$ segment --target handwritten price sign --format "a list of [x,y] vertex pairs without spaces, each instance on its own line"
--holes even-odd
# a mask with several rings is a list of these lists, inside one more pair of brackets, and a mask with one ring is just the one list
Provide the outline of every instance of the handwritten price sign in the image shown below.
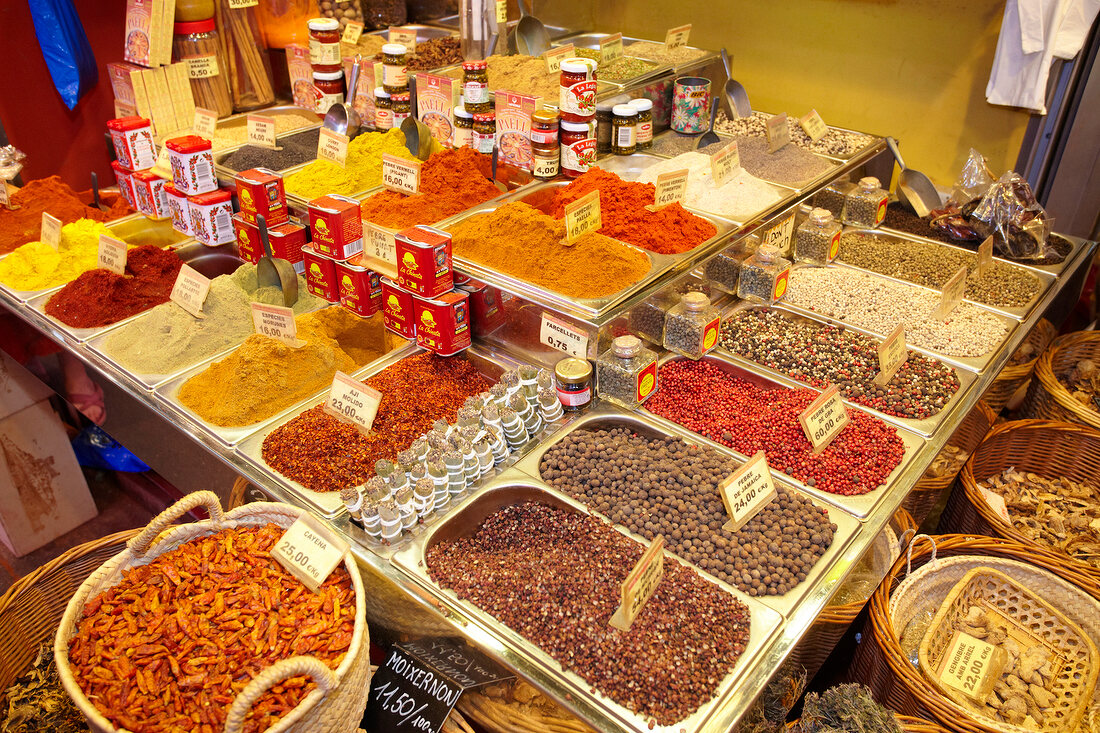
[[602,218],[601,213],[599,191],[595,190],[578,199],[565,205],[566,243],[571,245],[587,233],[596,231],[602,227]]
[[357,426],[362,432],[369,432],[377,413],[382,396],[380,392],[352,378],[346,374],[338,371],[335,376],[328,396],[323,406],[324,411],[344,421]]
[[726,531],[737,531],[777,495],[767,462],[765,453],[761,449],[751,459],[719,485],[719,490],[730,519],[723,528]]
[[400,193],[413,195],[418,193],[421,173],[421,162],[407,160],[388,154],[383,154],[383,185],[388,189]]
[[637,615],[654,593],[663,577],[664,553],[663,554],[664,538],[658,534],[621,586],[622,603],[610,620],[612,626],[624,631],[629,629]]

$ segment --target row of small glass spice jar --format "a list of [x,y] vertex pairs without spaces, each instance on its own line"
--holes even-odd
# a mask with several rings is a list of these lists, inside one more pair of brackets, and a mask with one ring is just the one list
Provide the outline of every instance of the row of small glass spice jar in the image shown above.
[[403,533],[429,521],[433,514],[442,514],[477,485],[478,481],[549,425],[561,419],[564,413],[549,370],[525,366],[504,373],[497,384],[486,391],[469,398],[459,410],[455,424],[439,421],[394,460],[382,459],[375,463],[375,475],[362,486],[344,488],[340,494],[353,520],[362,526],[373,540],[389,544],[399,541]]

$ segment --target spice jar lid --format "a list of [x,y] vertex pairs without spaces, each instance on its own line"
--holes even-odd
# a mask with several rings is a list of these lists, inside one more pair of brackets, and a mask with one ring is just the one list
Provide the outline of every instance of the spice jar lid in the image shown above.
[[387,43],[382,46],[382,53],[386,55],[394,55],[401,56],[407,54],[407,48],[405,45],[397,43]]
[[653,102],[646,98],[639,98],[630,101],[628,104],[639,112],[650,110],[653,108]]
[[392,100],[395,102],[399,102],[410,101],[410,92],[399,92],[391,95]]
[[535,122],[546,125],[557,124],[559,119],[557,111],[544,107],[540,107],[531,114],[532,122]]
[[590,380],[592,372],[591,364],[587,360],[573,357],[567,357],[559,361],[555,366],[555,375],[558,381],[564,384],[578,384]]
[[615,116],[622,117],[636,117],[639,112],[635,108],[628,104],[620,104],[613,107],[612,111]]
[[703,292],[691,291],[681,295],[681,303],[690,310],[701,310],[710,304],[709,299]]
[[149,119],[138,116],[130,116],[109,120],[107,123],[107,128],[115,131],[127,131],[144,127],[149,127],[151,123]]
[[774,245],[768,244],[761,244],[757,250],[757,254],[766,261],[770,261],[779,255],[779,248]]
[[473,119],[473,114],[467,111],[463,105],[459,105],[454,107],[454,113],[456,117],[461,117],[465,119]]
[[198,152],[211,149],[212,145],[211,141],[200,136],[194,135],[187,135],[167,140],[164,145],[172,151],[183,154]]
[[624,335],[615,338],[612,343],[613,350],[616,356],[623,357],[629,357],[637,355],[641,349],[641,341],[638,337],[631,335]]
[[811,211],[809,217],[814,224],[823,225],[833,221],[834,217],[833,213],[827,209],[815,207]]
[[474,61],[467,61],[462,64],[463,71],[478,71],[487,69],[487,61],[483,60],[476,60]]
[[307,21],[307,26],[309,30],[326,31],[332,31],[339,30],[339,21],[334,18],[312,18]]
[[869,177],[860,178],[859,183],[860,188],[865,191],[869,191],[880,187],[880,181],[875,177]]
[[389,99],[391,95],[385,91],[384,87],[380,86],[375,88],[374,93],[375,97],[378,98]]
[[182,35],[211,32],[215,30],[215,19],[212,17],[208,19],[198,21],[182,22],[174,23],[174,33],[177,35]]
[[495,114],[490,112],[491,113],[479,113],[473,114],[473,120],[476,122],[490,122],[495,120]]
[[317,80],[326,81],[334,81],[341,80],[345,77],[343,71],[325,72],[313,71],[313,78]]
[[573,132],[590,132],[590,128],[588,122],[574,122],[565,120],[561,120],[560,125],[562,130]]
[[562,61],[560,67],[561,71],[565,73],[578,74],[587,74],[594,73],[597,68],[597,64],[594,60],[585,58],[570,58]]

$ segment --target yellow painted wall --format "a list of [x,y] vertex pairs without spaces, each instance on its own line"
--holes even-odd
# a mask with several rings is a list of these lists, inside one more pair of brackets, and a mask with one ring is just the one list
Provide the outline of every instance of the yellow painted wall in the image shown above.
[[666,28],[693,22],[691,44],[716,49],[724,45],[733,57],[733,76],[746,86],[755,109],[801,115],[815,107],[827,123],[898,137],[908,166],[927,172],[939,186],[949,187],[972,145],[984,153],[996,174],[1014,166],[1028,118],[1027,112],[987,104],[984,93],[997,41],[1005,0],[635,0],[544,0],[535,6],[573,5],[582,15],[591,10],[598,30],[663,40]]

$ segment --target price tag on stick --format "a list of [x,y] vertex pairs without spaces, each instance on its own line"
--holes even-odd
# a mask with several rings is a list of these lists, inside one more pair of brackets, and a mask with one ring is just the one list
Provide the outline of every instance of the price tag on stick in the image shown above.
[[664,554],[664,537],[658,534],[621,586],[622,601],[620,606],[610,620],[610,625],[624,631],[628,630],[644,605],[653,595],[663,576]]
[[611,35],[599,42],[601,64],[607,64],[624,56],[622,32]]
[[106,235],[100,235],[98,249],[98,267],[112,272],[119,275],[124,275],[127,261],[127,245],[123,242]]
[[782,252],[786,249],[794,230],[795,213],[793,210],[781,220],[763,231],[760,235],[760,244],[774,246]]
[[596,231],[602,227],[602,222],[599,191],[595,189],[588,194],[565,205],[564,212],[564,218],[566,229],[566,244],[571,245],[587,233]]
[[559,73],[562,60],[575,56],[574,44],[568,44],[563,46],[546,51],[543,55],[547,68],[547,74]]
[[363,224],[364,234],[364,252],[368,255],[389,264],[396,273],[397,264],[396,245],[394,233],[380,226],[364,220]]
[[204,318],[202,308],[210,288],[210,280],[185,263],[180,270],[169,298],[197,318]]
[[302,346],[306,342],[296,339],[296,323],[293,310],[287,307],[271,305],[254,302],[250,304],[255,331],[258,334],[277,339],[295,348]]
[[887,338],[878,345],[878,356],[880,371],[873,381],[877,386],[885,386],[893,377],[901,366],[907,361],[908,352],[905,340],[904,323],[899,323]]
[[692,24],[685,25],[669,29],[666,33],[665,46],[669,50],[686,46],[692,29]]
[[581,359],[587,359],[588,336],[583,332],[577,330],[568,324],[548,314],[543,313],[540,331],[540,341],[571,356]]
[[942,683],[981,703],[987,701],[995,684],[1000,678],[1007,660],[1007,652],[999,647],[965,633],[956,631],[941,661],[939,672],[939,678]]
[[194,112],[193,125],[193,130],[195,134],[208,138],[212,137],[216,129],[217,121],[217,113],[211,110],[196,107]]
[[41,218],[40,241],[50,246],[56,251],[60,247],[62,223],[59,219],[43,211]]
[[777,495],[767,462],[765,453],[761,450],[718,486],[730,520],[723,527],[724,531],[733,532],[738,530]]
[[737,142],[733,141],[711,156],[711,169],[712,177],[715,187],[720,187],[729,181],[741,167]]
[[342,168],[346,166],[347,151],[349,140],[347,136],[322,127],[319,133],[317,153],[317,158],[321,160],[327,160],[336,164]]
[[654,212],[674,203],[682,203],[687,191],[689,172],[688,168],[659,174],[655,184],[655,203],[644,207],[647,211]]
[[984,240],[977,250],[977,274],[979,278],[984,277],[993,264],[993,236],[991,235]]
[[414,54],[416,49],[417,39],[417,33],[415,29],[403,27],[390,27],[388,31],[388,42],[404,45],[410,54]]
[[362,431],[368,434],[376,416],[382,396],[380,392],[352,378],[346,374],[338,371],[335,376],[328,396],[323,406],[324,411],[344,421],[357,426]]
[[803,129],[812,141],[816,142],[825,136],[828,132],[828,128],[818,112],[815,109],[800,119],[800,123]]
[[766,134],[768,142],[768,149],[769,153],[773,153],[790,143],[790,132],[786,113],[782,113],[769,117],[766,123]]
[[351,548],[347,543],[333,536],[314,519],[307,515],[301,515],[277,542],[271,554],[284,568],[315,593]]
[[341,42],[346,44],[353,45],[357,44],[364,30],[364,24],[352,21],[346,25],[341,38]]
[[400,193],[414,195],[418,193],[422,165],[421,161],[413,161],[400,158],[391,154],[383,153],[382,181],[385,188]]
[[835,385],[831,385],[798,416],[805,434],[812,446],[815,454],[823,451],[840,433],[849,422],[848,412]]
[[274,118],[268,116],[258,115],[247,115],[247,142],[254,145],[275,149],[276,147],[276,122]]
[[959,270],[943,287],[942,298],[935,314],[936,318],[942,320],[947,318],[962,301],[966,290],[968,270],[964,264]]
[[499,27],[506,24],[508,19],[507,6],[507,0],[496,0],[495,5],[496,21]]

